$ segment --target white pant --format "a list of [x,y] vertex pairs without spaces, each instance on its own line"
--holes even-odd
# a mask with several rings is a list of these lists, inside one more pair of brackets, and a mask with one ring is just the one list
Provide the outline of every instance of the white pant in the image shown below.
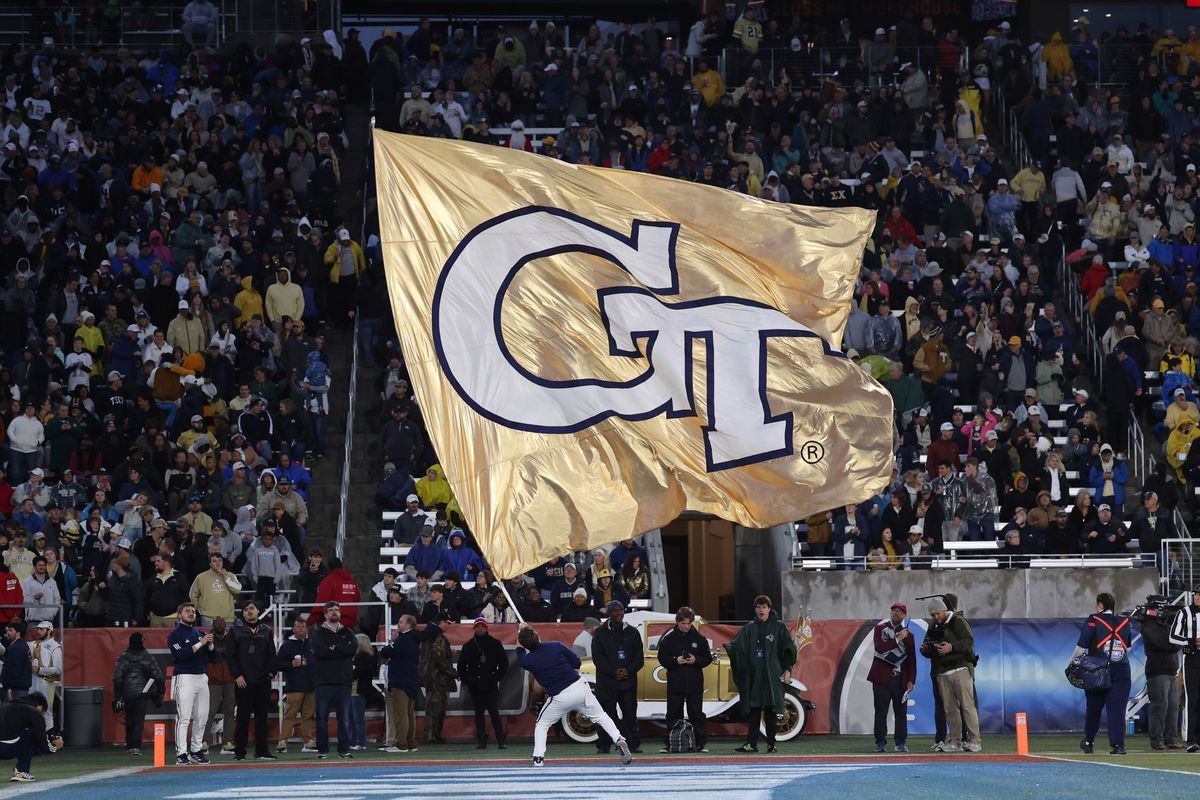
[[[207,748],[204,739],[204,731],[209,711],[209,692],[207,674],[179,674],[174,676],[174,694],[176,705],[176,721],[175,734],[177,755],[188,753],[206,752]],[[189,749],[189,724],[191,724]]]
[[624,738],[612,720],[604,711],[594,696],[589,685],[584,679],[580,678],[557,695],[550,698],[541,709],[535,727],[533,753],[533,757],[544,757],[546,749],[547,735],[549,729],[571,711],[579,711],[601,727],[614,742]]

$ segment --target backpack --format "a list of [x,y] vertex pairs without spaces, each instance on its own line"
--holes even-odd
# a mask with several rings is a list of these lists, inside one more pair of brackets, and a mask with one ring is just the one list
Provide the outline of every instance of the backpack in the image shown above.
[[685,719],[680,719],[672,728],[668,735],[668,751],[672,753],[686,753],[695,751],[695,737],[693,725]]

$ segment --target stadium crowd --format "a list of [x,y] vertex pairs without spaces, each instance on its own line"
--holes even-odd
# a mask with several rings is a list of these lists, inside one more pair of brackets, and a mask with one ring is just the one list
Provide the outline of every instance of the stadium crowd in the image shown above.
[[0,50],[0,299],[1,397],[0,549],[15,580],[5,582],[0,618],[51,619],[84,626],[174,625],[178,603],[192,597],[204,617],[232,619],[237,592],[254,590],[262,602],[297,579],[304,561],[322,558],[306,551],[312,467],[324,458],[331,375],[323,334],[329,326],[351,327],[366,261],[337,202],[348,142],[342,114],[366,56],[351,32],[343,41],[330,32],[267,50],[242,44],[224,51],[186,45],[146,49],[56,44],[51,34],[40,47]]
[[[1134,539],[1147,554],[1176,533],[1173,513],[1200,468],[1194,380],[1200,321],[1194,278],[1200,256],[1195,236],[1197,61],[1172,31],[1120,30],[1093,37],[1084,16],[1068,34],[1023,43],[1004,20],[972,42],[929,19],[905,18],[889,29],[859,30],[843,19],[835,32],[803,18],[766,20],[757,3],[732,20],[712,14],[676,40],[653,20],[605,34],[596,25],[569,43],[553,22],[530,24],[527,32],[501,28],[473,42],[462,29],[438,30],[426,19],[408,39],[389,30],[370,48],[370,73],[378,125],[412,134],[454,137],[536,152],[572,163],[644,171],[795,204],[875,208],[879,222],[868,246],[843,343],[846,353],[885,384],[896,403],[896,466],[893,486],[866,503],[805,519],[805,553],[844,557],[849,568],[893,569],[924,565],[951,540],[994,540],[1015,567],[1028,555],[1122,554]],[[1154,427],[1166,462],[1134,492],[1125,454],[1131,405]],[[1017,164],[1000,142],[998,100],[1016,113],[1033,159]],[[1103,376],[1088,374],[1083,331],[1089,319],[1104,347]],[[1062,269],[1084,297],[1087,319],[1067,313],[1061,300]],[[714,68],[721,53],[741,83],[730,87]],[[1164,407],[1155,404],[1149,378],[1161,373]],[[391,508],[403,508],[402,494],[391,491]]]

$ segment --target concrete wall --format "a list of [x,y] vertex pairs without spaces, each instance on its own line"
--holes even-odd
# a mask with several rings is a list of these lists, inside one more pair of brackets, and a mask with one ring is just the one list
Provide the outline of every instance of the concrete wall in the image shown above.
[[816,619],[882,618],[893,601],[908,603],[911,616],[927,616],[922,604],[915,597],[948,592],[959,595],[961,608],[973,618],[1041,618],[1082,617],[1093,612],[1096,594],[1104,590],[1114,594],[1119,609],[1131,609],[1149,594],[1157,592],[1158,576],[1156,569],[1022,569],[852,572],[840,571],[789,571],[782,574],[782,618],[794,621],[805,606]]

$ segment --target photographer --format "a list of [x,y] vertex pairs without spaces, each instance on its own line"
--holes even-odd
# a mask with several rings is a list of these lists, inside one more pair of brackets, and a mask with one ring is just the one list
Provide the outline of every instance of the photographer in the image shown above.
[[1110,686],[1085,690],[1086,702],[1085,733],[1080,745],[1084,754],[1091,754],[1100,723],[1101,712],[1105,711],[1107,732],[1112,755],[1125,755],[1125,722],[1127,705],[1131,686],[1131,671],[1128,655],[1131,639],[1131,627],[1128,617],[1118,618],[1115,613],[1115,600],[1112,594],[1105,592],[1097,594],[1094,613],[1089,616],[1081,631],[1072,659],[1077,659],[1085,653],[1090,656],[1106,658],[1109,662]]
[[1191,603],[1177,613],[1170,627],[1170,643],[1181,647],[1184,655],[1183,675],[1184,687],[1184,730],[1187,742],[1187,752],[1192,753],[1200,752],[1200,702],[1193,698],[1200,698],[1200,585],[1192,589]]
[[928,597],[928,609],[933,622],[920,648],[920,652],[931,659],[931,672],[935,677],[948,727],[946,739],[940,748],[942,752],[978,752],[982,750],[973,676],[975,657],[972,628],[959,612],[950,609],[942,596]]
[[1147,598],[1147,604],[1135,611],[1135,617],[1139,623],[1146,660],[1145,667],[1150,706],[1149,733],[1152,749],[1157,751],[1182,749],[1178,741],[1178,699],[1176,681],[1179,648],[1171,643],[1168,625],[1174,610],[1164,596],[1152,595]]

